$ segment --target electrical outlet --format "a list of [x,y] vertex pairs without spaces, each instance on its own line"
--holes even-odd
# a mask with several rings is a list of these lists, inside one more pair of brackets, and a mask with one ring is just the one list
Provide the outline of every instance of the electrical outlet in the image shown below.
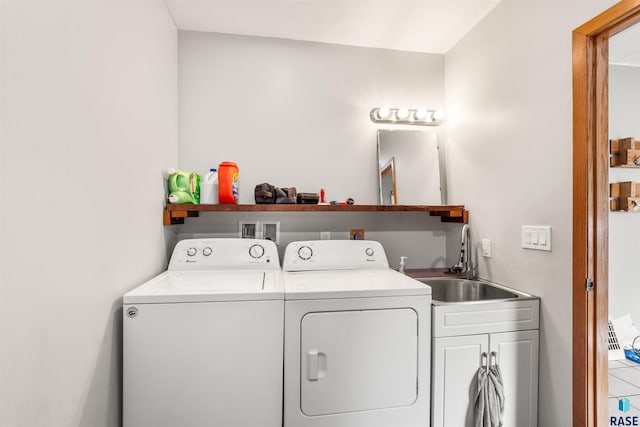
[[258,231],[257,222],[243,221],[238,221],[238,237],[241,238],[255,239],[258,237],[257,234]]
[[260,238],[273,241],[274,243],[279,244],[280,230],[280,221],[259,221],[261,233]]
[[329,231],[322,231],[324,232],[320,232],[320,239],[323,240],[330,240],[331,238],[331,232]]
[[365,233],[364,229],[351,229],[350,232],[350,240],[364,240],[365,238]]

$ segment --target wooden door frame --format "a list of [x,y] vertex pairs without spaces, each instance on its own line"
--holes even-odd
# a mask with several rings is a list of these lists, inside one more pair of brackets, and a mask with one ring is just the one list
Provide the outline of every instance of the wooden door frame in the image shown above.
[[[640,21],[640,0],[623,0],[573,31],[573,284],[573,427],[608,426],[608,352],[607,348],[608,294],[608,228],[609,194],[608,174],[609,170],[608,126],[608,44],[609,38]],[[593,279],[594,286],[592,291],[586,291],[587,278]]]

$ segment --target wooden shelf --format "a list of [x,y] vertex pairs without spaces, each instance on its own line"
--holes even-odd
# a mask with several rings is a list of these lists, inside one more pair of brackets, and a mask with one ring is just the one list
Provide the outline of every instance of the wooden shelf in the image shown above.
[[[609,166],[613,168],[625,168],[640,169],[640,141],[636,140],[632,137],[610,140],[610,162]],[[640,183],[627,181],[627,182],[610,183],[610,198],[609,202],[611,211],[640,212]]]
[[640,183],[629,182],[610,183],[610,211],[640,212]]
[[335,205],[271,204],[244,204],[236,205],[230,204],[220,205],[168,204],[163,213],[163,225],[184,224],[184,218],[191,217],[198,217],[201,212],[427,212],[432,216],[439,216],[442,222],[468,223],[468,212],[463,205],[396,205],[390,206],[368,205]]
[[610,167],[629,168],[640,168],[640,141],[637,141],[632,137],[622,139],[610,140]]

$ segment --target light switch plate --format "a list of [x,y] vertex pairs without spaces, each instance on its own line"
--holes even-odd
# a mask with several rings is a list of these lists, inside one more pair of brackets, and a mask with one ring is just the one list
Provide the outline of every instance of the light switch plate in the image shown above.
[[521,242],[522,248],[547,251],[551,251],[551,226],[522,226],[521,237]]
[[485,257],[490,258],[491,256],[491,240],[489,239],[482,239],[481,244],[482,242],[482,255]]

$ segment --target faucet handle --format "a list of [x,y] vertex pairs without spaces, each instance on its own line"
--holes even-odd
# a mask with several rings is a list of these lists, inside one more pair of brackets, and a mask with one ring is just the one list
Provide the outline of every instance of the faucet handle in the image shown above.
[[471,260],[466,263],[465,270],[465,277],[470,280],[473,279],[477,278],[477,273],[476,275],[477,267]]

